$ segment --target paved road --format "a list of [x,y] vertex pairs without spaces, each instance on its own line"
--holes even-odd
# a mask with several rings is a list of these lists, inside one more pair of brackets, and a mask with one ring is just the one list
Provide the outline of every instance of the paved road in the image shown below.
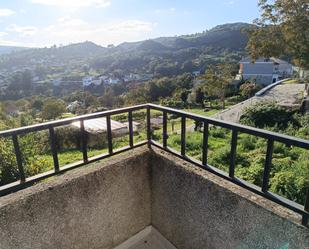
[[283,106],[291,106],[299,107],[301,103],[303,97],[303,93],[305,89],[305,84],[280,84],[271,89],[262,96],[257,97],[257,96],[251,98],[238,104],[231,107],[221,112],[216,114],[211,117],[226,121],[238,123],[241,115],[244,110],[248,107],[261,102],[268,101],[275,102]]

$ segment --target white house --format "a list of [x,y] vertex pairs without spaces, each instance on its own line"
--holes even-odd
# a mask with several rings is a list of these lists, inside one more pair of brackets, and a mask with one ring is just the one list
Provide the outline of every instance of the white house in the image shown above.
[[53,79],[52,84],[55,86],[59,86],[61,84],[62,78],[55,78],[57,79]]
[[77,100],[72,102],[66,107],[67,111],[68,111],[72,113],[73,113],[78,109],[82,107],[83,103],[79,101],[78,102]]
[[82,80],[84,88],[86,86],[87,86],[91,85],[92,81],[92,77],[90,76],[85,76]]
[[120,82],[120,80],[116,78],[109,78],[109,79],[108,83],[111,84],[116,84]]
[[192,72],[193,76],[197,77],[200,76],[201,72],[198,70]]
[[252,62],[251,58],[246,58],[240,61],[240,65],[239,74],[243,80],[253,80],[258,84],[267,85],[271,84],[277,81],[288,77],[292,75],[293,71],[292,65],[285,61],[275,58],[271,58],[267,59],[265,58],[260,58],[253,62]]
[[91,84],[93,85],[97,85],[95,86],[101,85],[102,81],[100,77],[99,78],[95,78],[91,76],[85,76],[82,80],[84,88],[85,87],[90,86]]

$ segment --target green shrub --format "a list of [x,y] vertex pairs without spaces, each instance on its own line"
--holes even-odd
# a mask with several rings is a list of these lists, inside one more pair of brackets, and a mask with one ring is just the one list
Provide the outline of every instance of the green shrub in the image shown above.
[[257,138],[253,136],[252,136],[247,135],[243,137],[239,140],[240,142],[240,146],[243,151],[249,151],[255,149],[256,147]]
[[298,123],[293,116],[294,112],[289,111],[284,108],[272,103],[261,103],[247,108],[240,118],[240,122],[243,124],[260,128],[271,127],[276,127],[279,129],[283,129],[287,128],[290,123],[297,125]]
[[225,138],[226,136],[226,131],[224,129],[220,128],[219,128],[214,127],[210,129],[210,135],[216,138]]

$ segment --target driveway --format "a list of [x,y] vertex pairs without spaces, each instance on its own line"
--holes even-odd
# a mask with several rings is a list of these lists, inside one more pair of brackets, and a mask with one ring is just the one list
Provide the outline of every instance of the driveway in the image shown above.
[[235,105],[212,116],[214,118],[230,122],[238,123],[241,115],[246,108],[261,102],[274,102],[279,105],[297,108],[299,108],[301,104],[303,98],[303,94],[305,89],[305,84],[280,84],[271,89],[262,96],[255,96],[249,99]]

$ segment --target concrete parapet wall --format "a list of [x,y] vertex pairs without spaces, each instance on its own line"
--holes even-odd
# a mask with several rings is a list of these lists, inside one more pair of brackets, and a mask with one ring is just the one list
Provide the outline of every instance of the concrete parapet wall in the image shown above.
[[254,194],[193,165],[158,149],[149,151],[146,146],[108,160],[85,166],[13,194],[0,198],[0,249],[42,249],[72,249],[112,249],[149,225],[153,225],[159,232],[179,249],[309,249],[309,229],[300,225],[300,216],[264,198]]
[[45,248],[62,249],[93,249],[97,248],[104,249],[111,249],[140,231],[151,223],[151,204],[150,181],[149,152],[140,149],[137,157],[135,153],[114,158],[105,162],[99,162],[66,174],[8,196],[0,198],[0,249],[41,249]]
[[188,163],[160,151],[153,153],[152,164],[152,224],[170,241],[179,249],[309,249],[309,229],[299,225],[300,216],[274,203],[237,186],[216,176],[204,170],[199,169]]

